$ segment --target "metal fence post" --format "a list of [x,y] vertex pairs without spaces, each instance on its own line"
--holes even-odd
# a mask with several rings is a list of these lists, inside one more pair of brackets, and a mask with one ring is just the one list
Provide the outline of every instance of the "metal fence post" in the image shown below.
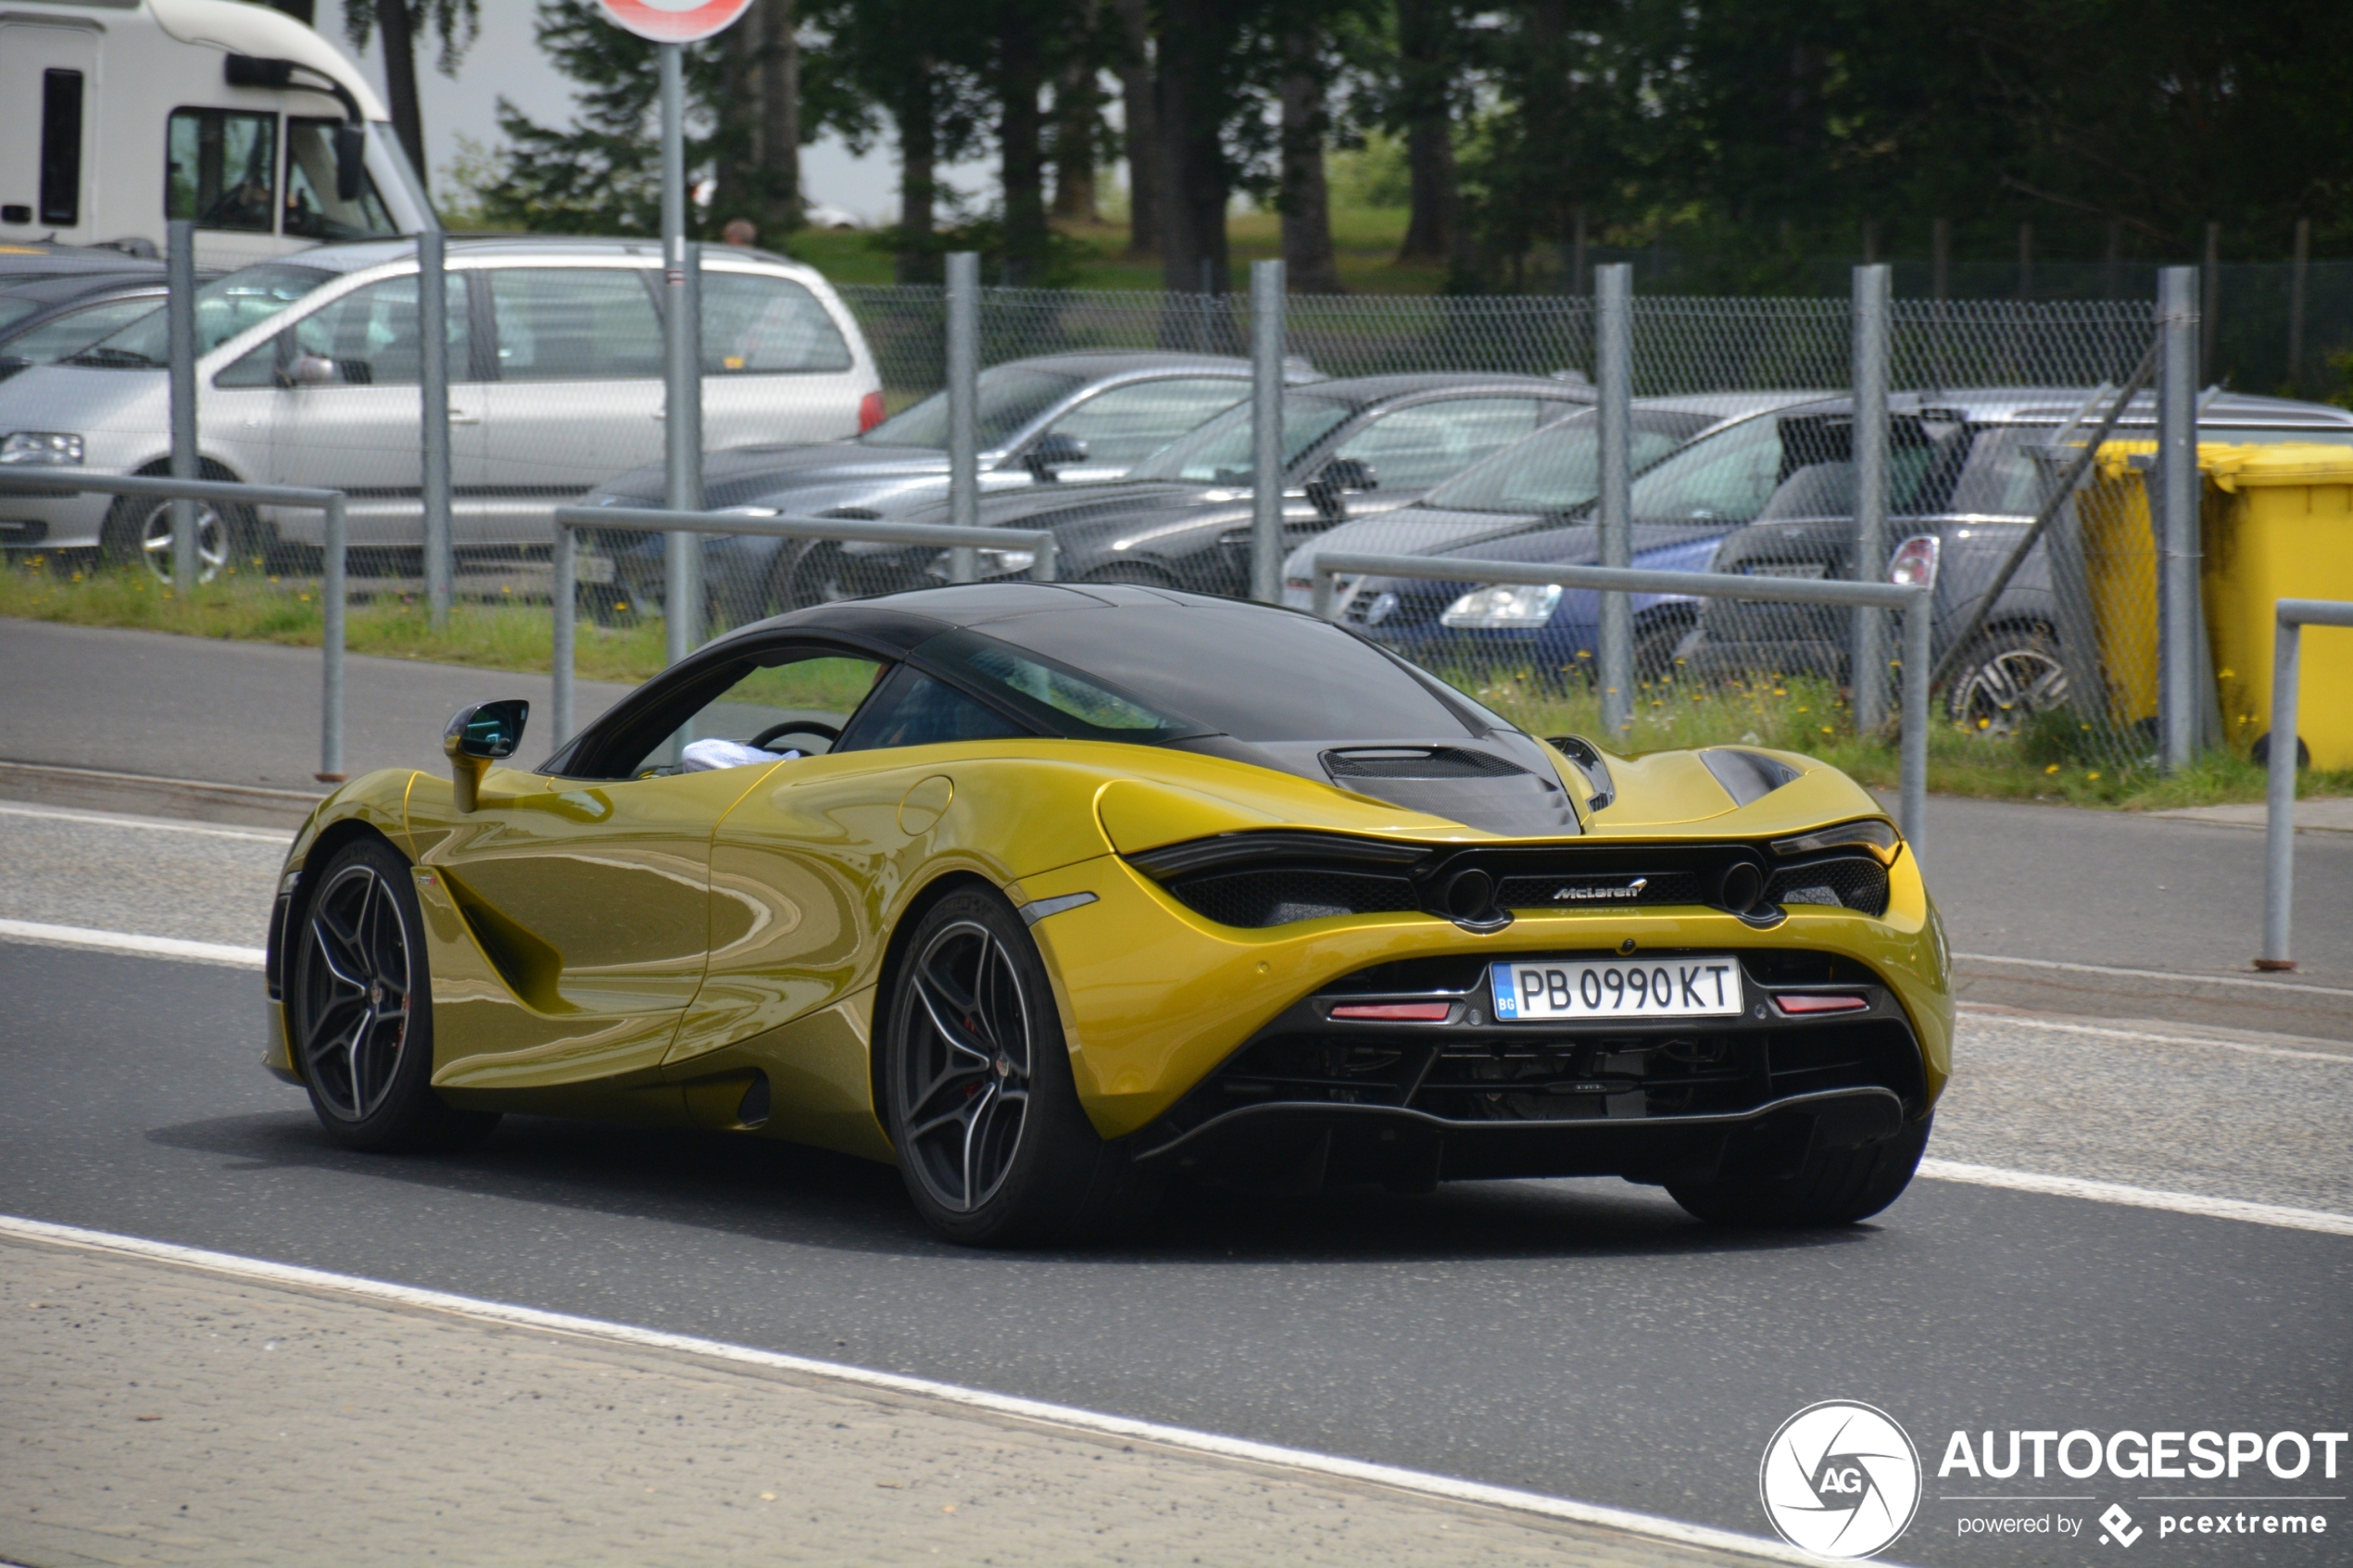
[[[197,479],[199,470],[195,373],[195,292],[193,245],[195,224],[189,220],[173,220],[167,224],[168,343],[171,478],[182,481]],[[187,594],[196,582],[199,542],[196,504],[193,497],[180,496],[170,499],[171,536],[171,578],[176,593]],[[228,532],[224,519],[222,532],[225,545]]]
[[[978,498],[976,398],[977,395],[979,257],[975,252],[956,252],[946,257],[947,391],[949,410],[950,525],[968,528],[978,524]],[[971,583],[977,579],[977,554],[970,546],[959,546],[950,551],[949,574],[950,583]]]
[[2353,601],[2284,599],[2277,601],[2271,725],[2267,741],[2266,870],[2262,947],[2254,967],[2270,972],[2293,971],[2292,925],[2296,781],[2298,766],[2299,687],[2301,628],[2312,624],[2353,628]]
[[[1627,263],[1597,266],[1596,378],[1599,401],[1599,538],[1601,565],[1612,569],[1630,566],[1631,267]],[[1601,726],[1613,736],[1622,734],[1630,722],[1634,679],[1630,601],[1623,590],[1604,590],[1600,598],[1597,678],[1601,692]]]
[[[1855,577],[1859,582],[1878,582],[1885,576],[1888,502],[1890,269],[1882,264],[1854,269],[1852,291],[1853,412],[1851,436],[1856,493],[1855,522]],[[1887,666],[1881,612],[1868,606],[1854,609],[1851,661],[1854,717],[1858,734],[1876,734],[1884,723]]]
[[569,740],[573,731],[575,693],[577,596],[576,591],[578,534],[575,528],[557,522],[552,554],[551,701],[550,723],[556,746]]
[[1252,400],[1252,504],[1251,596],[1263,602],[1279,601],[1284,498],[1282,483],[1283,357],[1285,335],[1285,267],[1281,259],[1252,261],[1251,270]]
[[336,491],[324,507],[321,597],[323,613],[321,762],[316,776],[321,783],[344,782],[344,724],[346,567],[346,515],[345,495]]
[[[666,270],[665,484],[667,508],[681,511],[702,510],[698,420],[699,344],[687,273],[694,263],[685,236],[686,194],[685,187],[681,45],[666,43],[659,45],[661,119],[662,230]],[[674,664],[693,649],[698,623],[695,587],[700,544],[693,534],[672,533],[665,536],[665,610],[666,659]]]
[[1922,587],[1915,589],[1903,613],[1902,706],[1900,737],[1899,827],[1917,856],[1924,833],[1928,740],[1931,722],[1931,675],[1933,590]]
[[2159,608],[2159,710],[2163,763],[2169,771],[2187,766],[2195,756],[2198,716],[2194,671],[2198,596],[2199,477],[2196,447],[2198,311],[2196,302],[2198,273],[2196,268],[2167,268],[2159,272],[2158,315],[2161,347],[2158,384],[2158,477],[2162,517],[2157,531],[2160,555]]
[[429,209],[418,240],[418,316],[420,337],[420,424],[423,574],[430,624],[436,633],[447,629],[452,596],[451,470],[449,422],[446,254],[445,234]]

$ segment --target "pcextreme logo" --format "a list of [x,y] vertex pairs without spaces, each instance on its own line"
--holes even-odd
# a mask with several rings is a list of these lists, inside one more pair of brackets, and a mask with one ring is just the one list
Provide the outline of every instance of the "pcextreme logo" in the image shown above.
[[1793,1546],[1822,1557],[1850,1559],[1872,1556],[1895,1542],[1911,1524],[1920,1500],[1923,1470],[1916,1449],[1901,1426],[1875,1406],[1832,1399],[1810,1405],[1785,1421],[1768,1444],[1760,1467],[1759,1483],[1763,1509],[1776,1531]]

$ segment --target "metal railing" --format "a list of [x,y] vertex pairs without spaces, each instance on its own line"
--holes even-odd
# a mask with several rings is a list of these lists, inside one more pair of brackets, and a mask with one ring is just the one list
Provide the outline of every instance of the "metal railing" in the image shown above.
[[1600,590],[1605,596],[1640,593],[1899,610],[1903,616],[1899,825],[1917,854],[1923,836],[1929,712],[1932,591],[1926,587],[1868,583],[1547,564],[1433,556],[1407,556],[1321,551],[1313,559],[1314,613],[1326,620],[1336,619],[1336,579],[1342,574]]
[[[323,612],[321,744],[320,767],[314,776],[320,783],[339,784],[346,777],[343,768],[346,573],[346,495],[339,490],[147,476],[98,475],[51,468],[32,470],[0,469],[0,495],[55,496],[90,493],[320,509],[323,515],[321,604]],[[175,526],[176,553],[183,553],[195,528]]]
[[651,532],[672,536],[752,536],[841,543],[868,543],[950,549],[983,547],[1030,551],[1034,559],[1027,574],[1033,582],[1054,582],[1057,569],[1056,538],[1050,531],[881,522],[844,519],[763,517],[648,508],[561,506],[553,509],[555,538],[552,560],[552,718],[557,746],[568,741],[573,733],[577,619],[578,531]]
[[2263,943],[2256,968],[2280,972],[2295,969],[2291,943],[2296,786],[2298,759],[2297,732],[2302,626],[2316,625],[2353,628],[2353,602],[2284,598],[2277,601],[2271,714],[2267,762],[2266,862]]

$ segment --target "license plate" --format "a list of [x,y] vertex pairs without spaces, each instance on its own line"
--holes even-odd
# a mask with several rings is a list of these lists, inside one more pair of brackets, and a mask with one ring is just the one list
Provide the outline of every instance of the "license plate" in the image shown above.
[[1744,1006],[1740,964],[1731,957],[1701,956],[1650,960],[1543,960],[1493,963],[1491,968],[1494,1016],[1498,1022],[1725,1016],[1741,1014]]
[[575,558],[575,575],[578,582],[594,585],[609,585],[614,583],[616,576],[616,562],[610,558],[583,553]]

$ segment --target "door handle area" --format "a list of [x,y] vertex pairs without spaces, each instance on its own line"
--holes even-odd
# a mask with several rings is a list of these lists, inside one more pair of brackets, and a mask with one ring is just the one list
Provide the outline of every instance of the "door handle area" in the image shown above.
[[449,423],[455,425],[474,425],[482,422],[482,415],[479,411],[453,408],[448,411],[447,419]]

